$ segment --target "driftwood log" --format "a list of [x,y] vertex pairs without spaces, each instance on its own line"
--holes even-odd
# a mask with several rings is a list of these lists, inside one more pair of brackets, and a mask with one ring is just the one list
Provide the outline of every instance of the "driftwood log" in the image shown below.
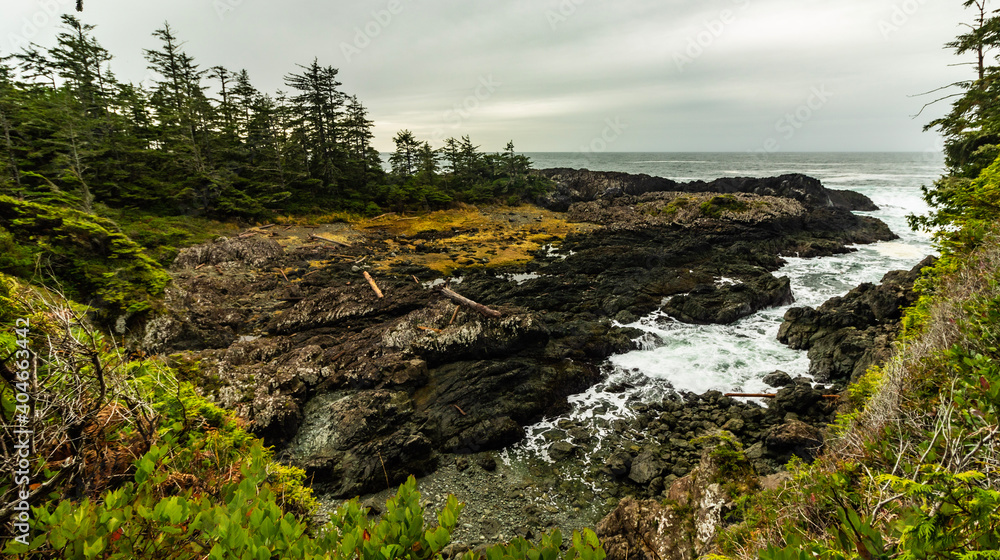
[[364,270],[363,275],[373,290],[380,299],[384,297],[382,292],[370,274]]
[[[723,395],[727,397],[748,398],[775,398],[778,396],[775,394],[757,393],[727,393]],[[839,399],[841,395],[823,395],[822,398],[827,399]]]
[[441,288],[439,293],[458,304],[474,310],[484,316],[491,318],[498,318],[503,317],[501,313],[486,306],[471,300],[447,288]]
[[314,234],[310,234],[309,239],[313,240],[322,241],[346,248],[351,246],[349,244],[338,241]]

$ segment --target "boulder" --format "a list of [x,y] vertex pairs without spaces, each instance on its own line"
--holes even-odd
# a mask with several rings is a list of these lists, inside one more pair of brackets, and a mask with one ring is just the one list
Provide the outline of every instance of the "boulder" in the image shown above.
[[788,373],[778,370],[767,375],[763,378],[763,382],[769,386],[777,388],[785,387],[794,383],[791,377]]
[[818,428],[797,420],[792,420],[771,429],[766,436],[765,445],[769,452],[780,457],[788,457],[795,455],[807,461],[813,461],[823,443],[823,436]]
[[623,499],[614,510],[598,523],[596,531],[610,560],[690,560],[701,556],[709,551],[725,514],[743,489],[756,484],[757,477],[735,443],[732,434],[718,433],[717,443],[706,447],[702,452],[698,466],[689,474],[674,481],[668,491],[668,501]]
[[866,371],[869,366],[884,360],[890,355],[892,345],[898,332],[903,309],[913,304],[917,297],[913,290],[913,286],[922,269],[934,263],[935,257],[928,257],[909,271],[892,271],[886,274],[879,285],[868,283],[861,284],[844,296],[832,298],[816,309],[809,307],[790,308],[786,313],[778,334],[779,341],[793,348],[809,350],[810,372],[818,381],[844,382],[855,379]]
[[183,249],[179,253],[172,266],[173,270],[192,269],[200,265],[216,266],[231,263],[250,268],[265,268],[284,255],[282,247],[275,241],[265,237],[257,236],[252,236],[247,238],[221,238],[211,243],[205,244]]
[[653,449],[648,449],[643,451],[632,461],[628,478],[639,485],[647,485],[654,479],[660,476],[663,472],[666,466],[660,457],[659,450]]

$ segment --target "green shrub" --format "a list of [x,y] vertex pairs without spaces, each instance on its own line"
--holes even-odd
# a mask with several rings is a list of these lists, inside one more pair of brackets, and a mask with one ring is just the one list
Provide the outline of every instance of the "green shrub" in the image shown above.
[[99,318],[109,324],[122,315],[136,315],[152,309],[169,281],[169,277],[159,265],[144,253],[141,247],[126,236],[109,220],[71,209],[16,200],[8,196],[0,196],[0,227],[9,234],[8,242],[16,245],[17,262],[2,271],[17,274],[26,260],[36,261],[41,272],[52,277],[69,298],[97,307]]
[[708,217],[715,218],[720,218],[725,211],[736,212],[744,211],[748,208],[747,204],[741,201],[731,194],[714,196],[699,206],[702,214]]

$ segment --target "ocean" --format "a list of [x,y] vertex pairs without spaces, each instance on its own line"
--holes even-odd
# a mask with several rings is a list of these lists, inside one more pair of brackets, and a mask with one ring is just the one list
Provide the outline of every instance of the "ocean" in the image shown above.
[[[870,197],[881,209],[867,214],[883,219],[901,239],[856,247],[856,253],[811,259],[791,257],[776,275],[790,277],[796,306],[818,306],[831,297],[842,295],[862,282],[877,282],[890,270],[909,269],[934,251],[929,234],[910,230],[906,215],[926,213],[928,209],[921,196],[921,186],[930,186],[944,171],[941,154],[919,153],[780,153],[770,154],[720,153],[529,153],[535,168],[563,167],[650,174],[680,181],[707,180],[729,176],[772,176],[796,172],[818,178],[826,187],[858,191]],[[547,440],[542,436],[564,418],[587,422],[598,436],[609,428],[614,419],[632,416],[631,406],[638,401],[652,401],[671,391],[761,392],[767,389],[761,378],[778,369],[795,376],[808,374],[807,353],[789,349],[775,339],[787,306],[764,310],[730,325],[687,325],[657,311],[628,326],[640,328],[644,334],[636,342],[637,350],[610,358],[605,365],[605,381],[570,399],[574,409],[564,417],[546,419],[528,429],[528,438],[509,451],[510,459],[523,454],[546,457]]]

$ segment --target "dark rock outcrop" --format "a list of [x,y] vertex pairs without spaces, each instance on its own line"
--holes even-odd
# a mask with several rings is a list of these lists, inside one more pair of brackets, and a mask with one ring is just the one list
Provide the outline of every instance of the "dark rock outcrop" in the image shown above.
[[728,324],[764,308],[786,305],[793,302],[790,280],[786,277],[776,278],[768,274],[748,281],[721,285],[708,284],[700,286],[688,294],[672,297],[662,308],[665,312],[684,322],[699,324]]
[[702,451],[698,465],[690,474],[673,482],[668,491],[668,501],[625,499],[597,525],[596,531],[610,560],[691,560],[708,552],[727,511],[738,496],[736,489],[749,487],[757,483],[752,469],[728,436],[722,436],[722,440],[717,446],[708,446]]
[[793,199],[811,206],[822,207],[828,206],[855,211],[873,211],[879,209],[868,197],[856,192],[827,189],[816,179],[800,174],[792,174],[766,178],[721,178],[710,182],[700,181],[681,183],[668,179],[641,174],[636,174],[555,168],[536,171],[540,175],[556,182],[556,188],[539,201],[541,205],[556,211],[566,211],[574,203],[613,198],[625,195],[638,195],[655,192],[719,193],[723,194],[744,193]]
[[888,358],[892,344],[898,334],[902,311],[917,300],[912,287],[922,269],[933,264],[935,257],[929,257],[909,271],[893,271],[886,274],[879,285],[864,283],[843,296],[830,299],[817,309],[806,307],[791,308],[787,311],[778,335],[779,340],[793,348],[809,350],[810,372],[817,380],[845,383],[864,373],[872,365]]
[[[530,264],[484,270],[470,265],[458,290],[467,297],[501,311],[501,319],[488,319],[454,304],[412,279],[431,280],[437,274],[402,262],[372,270],[386,297],[377,297],[360,275],[366,261],[403,246],[388,234],[356,231],[349,247],[325,243],[282,246],[258,234],[186,249],[176,261],[166,301],[169,312],[147,324],[147,348],[166,354],[183,352],[206,395],[250,421],[251,429],[336,496],[349,496],[402,482],[407,474],[429,472],[448,454],[475,455],[505,447],[523,438],[523,426],[568,409],[567,396],[582,392],[601,379],[600,364],[610,355],[632,349],[639,332],[618,326],[661,308],[687,322],[730,322],[763,307],[789,302],[788,280],[773,276],[785,255],[816,256],[848,251],[848,244],[892,238],[882,222],[850,213],[816,182],[797,176],[763,180],[727,180],[690,186],[691,192],[659,192],[664,180],[620,175],[613,184],[589,172],[579,173],[567,208],[569,216],[596,224],[595,229],[569,235],[556,252],[540,249]],[[686,397],[644,410],[635,426],[623,425],[621,438],[635,436],[635,450],[603,448],[592,462],[596,470],[647,495],[657,495],[696,464],[699,450],[687,441],[722,426],[746,442],[764,442],[773,427],[794,419],[823,418],[828,409],[803,390],[791,393],[773,413],[714,394]],[[578,432],[550,449],[550,454],[567,459],[594,453],[594,443]],[[772,471],[786,447],[763,448],[754,463]],[[529,280],[516,281],[503,277],[507,272],[533,273]],[[446,238],[457,232],[434,230],[433,235]]]

